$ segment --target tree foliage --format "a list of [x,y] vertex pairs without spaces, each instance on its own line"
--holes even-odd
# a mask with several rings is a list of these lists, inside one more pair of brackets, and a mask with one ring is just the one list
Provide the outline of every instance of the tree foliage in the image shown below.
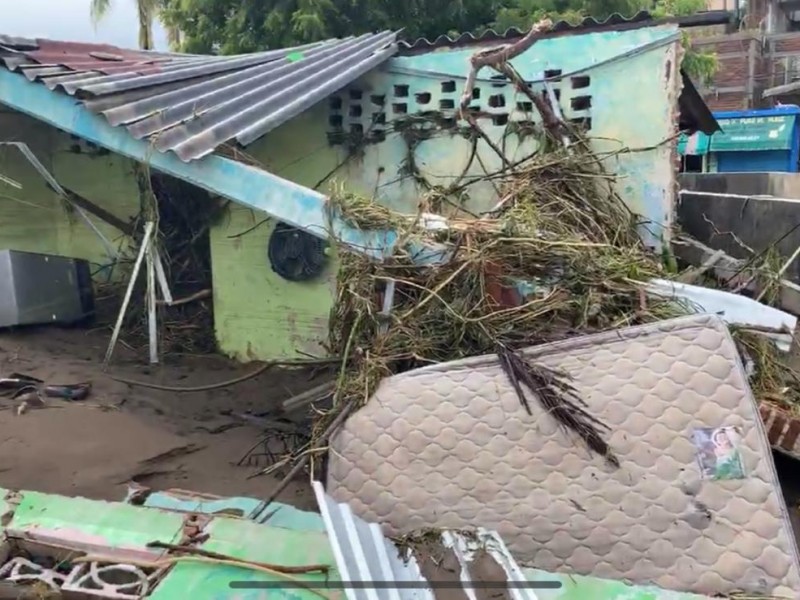
[[[138,44],[141,49],[149,50],[154,48],[153,25],[155,20],[161,18],[161,11],[164,5],[164,0],[90,0],[90,15],[92,22],[96,25],[110,12],[117,1],[134,1],[137,10],[138,30]],[[176,28],[167,26],[166,31],[170,46],[175,50],[180,49],[181,43],[180,31]]]
[[[718,61],[715,53],[698,51],[692,47],[690,37],[684,32],[682,36],[682,42],[685,52],[682,66],[690,76],[705,84],[711,81],[718,68]],[[653,13],[655,17],[676,16],[688,16],[705,9],[706,4],[704,0],[659,0]]]
[[[654,9],[652,0],[138,0],[159,2],[159,17],[171,31],[180,31],[183,50],[187,52],[233,54],[298,45],[324,39],[387,29],[403,29],[405,37],[413,39],[422,36],[432,39],[442,35],[469,31],[478,33],[488,28],[503,31],[513,26],[523,30],[545,16],[575,22],[589,16],[602,20],[615,13],[630,16],[643,9],[651,10],[656,16],[687,15],[704,9],[704,0],[658,0]],[[687,51],[684,66],[696,77],[708,80],[716,69],[715,56],[693,52],[686,42]]]

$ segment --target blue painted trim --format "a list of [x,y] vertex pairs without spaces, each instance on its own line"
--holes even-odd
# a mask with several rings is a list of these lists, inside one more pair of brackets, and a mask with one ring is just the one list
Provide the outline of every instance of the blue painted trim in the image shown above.
[[725,111],[713,112],[713,116],[717,119],[736,118],[748,118],[793,115],[800,115],[800,107],[792,105],[790,106],[784,106],[768,109],[755,109],[736,111]]
[[[147,164],[154,169],[181,179],[208,191],[254,209],[263,211],[276,219],[293,225],[319,237],[328,237],[329,221],[326,208],[327,198],[319,193],[259,169],[213,154],[197,161],[185,163],[172,153],[159,153],[148,142],[134,139],[125,129],[112,127],[103,117],[93,114],[73,98],[59,92],[51,91],[41,84],[29,81],[22,75],[0,69],[0,103],[119,154]],[[384,257],[392,254],[397,238],[396,232],[366,232],[351,227],[340,221],[335,221],[330,227],[337,238],[355,250],[377,257]]]
[[793,127],[792,143],[787,171],[795,173],[798,172],[799,167],[798,163],[800,160],[800,118],[796,118]]

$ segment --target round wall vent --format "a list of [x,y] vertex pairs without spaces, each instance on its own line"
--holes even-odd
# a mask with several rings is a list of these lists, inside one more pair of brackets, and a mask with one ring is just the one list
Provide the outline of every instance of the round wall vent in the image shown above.
[[285,280],[297,282],[308,281],[320,275],[323,271],[327,263],[326,242],[323,240],[285,223],[279,222],[276,226],[270,238],[268,245],[268,256],[272,269]]

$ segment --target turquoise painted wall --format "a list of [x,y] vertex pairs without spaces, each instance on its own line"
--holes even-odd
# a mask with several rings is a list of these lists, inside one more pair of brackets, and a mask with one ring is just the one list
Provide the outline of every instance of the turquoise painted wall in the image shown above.
[[[0,248],[53,254],[87,259],[92,262],[95,271],[108,264],[109,259],[101,242],[76,214],[67,212],[58,196],[49,189],[42,178],[16,148],[0,147],[0,174],[22,184],[20,190],[0,179]],[[131,161],[107,152],[98,154],[97,150],[54,128],[21,114],[6,109],[0,112],[0,135],[3,141],[25,142],[59,183],[92,201],[124,220],[138,213],[139,199]],[[91,216],[98,229],[118,247],[126,242],[123,233]]]
[[[413,158],[421,176],[434,185],[447,186],[458,175],[476,176],[500,167],[500,159],[483,141],[477,145],[477,159],[470,160],[472,143],[452,129],[444,118],[452,117],[465,83],[472,48],[393,58],[387,65],[253,144],[247,151],[273,173],[326,192],[333,178],[346,183],[347,187],[400,211],[415,212],[425,190],[403,170],[410,153],[408,118],[429,110],[438,113],[439,124],[424,141],[413,142]],[[632,209],[650,221],[641,233],[655,247],[672,222],[676,166],[672,137],[676,133],[677,99],[680,88],[677,30],[673,25],[622,32],[607,32],[542,40],[513,63],[525,81],[536,81],[559,70],[563,79],[555,85],[566,119],[591,119],[591,132],[597,152],[610,154],[608,169],[619,174],[618,191]],[[299,284],[285,281],[271,270],[266,250],[273,223],[267,223],[246,234],[232,238],[266,217],[238,207],[229,210],[229,218],[211,231],[216,328],[222,351],[244,360],[294,356],[299,352],[322,353],[335,276],[333,265],[319,281]],[[535,139],[510,132],[538,121],[525,98],[486,71],[480,74],[473,104],[485,114],[479,123],[496,144],[505,146],[508,157],[523,158],[535,149]],[[497,200],[492,184],[484,182],[469,186],[465,207],[476,212],[487,209]],[[345,140],[353,132],[363,132],[374,141],[351,155]],[[414,125],[415,129],[432,127],[430,118]]]
[[[420,176],[431,184],[445,186],[462,172],[468,177],[496,170],[501,161],[483,141],[478,143],[473,161],[471,142],[459,134],[453,115],[467,76],[468,60],[475,48],[393,58],[384,66],[255,143],[248,151],[268,170],[303,185],[327,191],[333,178],[344,182],[350,190],[372,197],[395,209],[415,213],[425,190],[404,170],[411,156]],[[646,241],[657,246],[664,230],[671,224],[675,184],[674,144],[666,142],[676,132],[675,115],[679,86],[677,30],[673,25],[622,32],[611,31],[543,40],[513,62],[524,80],[534,82],[560,72],[562,79],[554,84],[567,119],[589,120],[597,151],[615,153],[608,161],[609,170],[619,173],[618,190],[631,207],[650,222],[643,231]],[[258,224],[267,216],[232,204],[225,219],[211,230],[216,332],[222,352],[243,360],[264,359],[322,352],[334,287],[335,260],[317,281],[299,284],[285,281],[270,269],[266,248],[274,223]],[[0,246],[86,258],[100,265],[107,261],[101,244],[77,217],[65,218],[61,203],[14,150],[0,151],[0,173],[24,184],[21,191],[0,182]],[[61,182],[125,220],[138,212],[139,199],[130,161],[111,154],[98,155],[66,134],[14,112],[2,112],[0,122],[5,139],[26,142]],[[481,127],[510,157],[520,158],[535,150],[535,139],[512,132],[539,122],[525,98],[486,71],[479,77],[472,106],[482,111]],[[469,187],[465,207],[476,212],[495,203],[496,191],[484,181]],[[429,129],[422,141],[418,130],[409,142],[408,119],[430,110],[437,114],[435,128],[430,119],[416,120],[413,129]],[[353,132],[365,133],[373,142],[353,153],[346,144]],[[109,238],[122,242],[120,232],[95,220]]]

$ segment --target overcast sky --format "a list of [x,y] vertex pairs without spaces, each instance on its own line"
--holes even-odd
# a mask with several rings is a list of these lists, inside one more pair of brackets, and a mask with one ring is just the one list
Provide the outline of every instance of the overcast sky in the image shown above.
[[[5,6],[0,19],[0,33],[25,37],[44,38],[68,41],[101,42],[128,48],[136,48],[138,43],[137,18],[135,8],[135,0],[112,0],[112,9],[102,22],[95,28],[90,19],[90,0],[0,0],[2,4],[12,4],[16,7]],[[159,49],[166,49],[167,44],[163,30],[156,28],[156,44]]]

